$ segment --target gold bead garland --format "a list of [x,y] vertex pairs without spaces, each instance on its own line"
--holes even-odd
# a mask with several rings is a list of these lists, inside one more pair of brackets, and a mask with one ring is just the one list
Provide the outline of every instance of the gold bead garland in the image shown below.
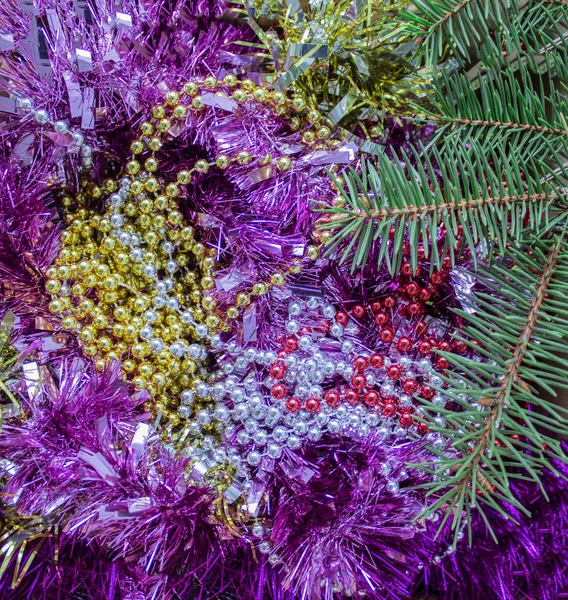
[[[240,103],[250,100],[270,107],[276,115],[287,117],[292,129],[304,128],[303,141],[317,149],[336,147],[340,142],[331,138],[331,130],[316,111],[307,111],[302,97],[289,98],[284,94],[258,87],[250,79],[239,82],[229,74],[220,85],[214,77],[186,83],[181,91],[168,91],[163,104],[152,107],[152,115],[141,124],[139,137],[130,144],[132,155],[125,167],[126,180],[107,179],[102,186],[91,187],[85,182],[75,201],[67,196],[63,200],[67,228],[61,235],[62,246],[55,263],[47,272],[46,290],[52,296],[50,311],[61,318],[61,328],[77,334],[84,356],[94,360],[97,369],[102,370],[110,359],[120,360],[126,377],[138,389],[146,389],[153,399],[146,407],[164,416],[172,427],[180,425],[179,398],[183,390],[194,390],[200,382],[212,380],[204,356],[189,357],[188,350],[190,344],[231,329],[226,320],[234,320],[252,301],[251,296],[264,296],[274,286],[283,286],[287,276],[301,272],[303,259],[296,259],[286,270],[273,273],[269,280],[255,282],[250,290],[237,293],[234,303],[220,313],[212,291],[215,286],[216,252],[198,240],[192,227],[187,224],[176,199],[180,194],[179,186],[188,186],[196,173],[207,173],[212,166],[226,170],[231,164],[264,166],[272,164],[283,173],[294,166],[290,157],[254,156],[246,150],[231,156],[221,153],[212,162],[197,160],[192,169],[182,169],[176,175],[176,181],[166,181],[160,175],[160,161],[157,154],[163,147],[172,124],[185,119],[188,111],[202,112],[206,108],[199,95],[200,91],[218,89],[217,94],[225,96],[232,89],[231,98]],[[168,305],[160,305],[158,289],[167,284],[156,280],[156,273],[169,269]],[[103,216],[83,207],[92,199],[106,198],[107,208]],[[319,246],[309,246],[305,259],[314,260],[319,256]],[[150,338],[164,341],[163,349],[151,347]],[[171,350],[175,343],[183,347],[176,354]],[[133,248],[130,241],[138,238],[139,246]]]

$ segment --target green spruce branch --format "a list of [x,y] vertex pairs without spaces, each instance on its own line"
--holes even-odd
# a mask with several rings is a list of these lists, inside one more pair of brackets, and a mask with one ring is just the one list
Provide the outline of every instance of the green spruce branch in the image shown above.
[[[543,180],[534,164],[509,155],[498,143],[489,151],[475,140],[471,140],[468,148],[463,144],[445,146],[443,153],[433,148],[430,154],[414,152],[412,159],[406,155],[392,160],[385,155],[380,156],[376,167],[371,162],[362,160],[360,176],[353,168],[343,174],[347,187],[340,187],[342,201],[331,206],[323,205],[318,210],[326,215],[318,222],[321,228],[333,232],[326,249],[329,254],[340,248],[342,261],[351,260],[353,270],[364,267],[372,255],[379,265],[385,263],[392,274],[397,272],[402,262],[403,243],[407,238],[410,243],[410,262],[414,269],[417,265],[419,244],[423,246],[426,257],[430,257],[432,268],[440,267],[446,255],[454,262],[457,256],[467,250],[475,263],[477,250],[482,243],[488,257],[496,249],[503,254],[510,239],[517,238],[528,230],[541,231],[568,217],[566,200],[557,192],[554,180]],[[442,247],[436,241],[442,227],[445,233]]]
[[485,519],[485,509],[491,508],[507,516],[507,503],[528,514],[509,487],[512,479],[531,479],[540,485],[540,474],[544,468],[559,474],[553,461],[568,463],[557,434],[568,435],[568,411],[543,398],[543,391],[555,395],[558,389],[568,387],[565,375],[565,359],[562,355],[568,334],[568,311],[563,308],[568,290],[568,252],[563,235],[549,239],[537,240],[508,249],[504,260],[488,268],[479,269],[474,275],[481,288],[467,302],[466,310],[455,310],[466,324],[459,338],[482,354],[482,360],[441,352],[452,365],[444,379],[449,387],[442,391],[459,405],[459,410],[448,410],[424,400],[429,413],[444,419],[424,420],[450,442],[444,451],[433,449],[437,460],[418,466],[436,478],[423,486],[438,499],[426,509],[425,515],[439,509],[448,510],[444,522],[451,518],[457,535],[462,518],[467,518],[473,505]]

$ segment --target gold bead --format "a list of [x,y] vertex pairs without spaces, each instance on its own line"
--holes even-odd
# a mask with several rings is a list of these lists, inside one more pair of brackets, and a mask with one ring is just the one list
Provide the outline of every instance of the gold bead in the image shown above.
[[93,358],[98,354],[98,350],[97,346],[93,344],[90,344],[83,347],[83,354],[88,358]]
[[57,271],[59,279],[64,280],[68,279],[70,277],[71,271],[70,267],[67,265],[63,265],[59,266]]
[[138,180],[133,180],[135,181],[132,181],[130,190],[132,194],[137,195],[142,193],[144,189],[144,185],[142,181]]
[[131,340],[136,338],[138,334],[138,330],[135,326],[131,324],[127,324],[125,327],[124,333],[124,337],[127,339]]
[[258,282],[254,284],[253,283],[252,290],[253,294],[260,296],[265,295],[268,291],[268,287],[266,283],[262,282]]
[[206,295],[202,298],[201,303],[204,308],[209,311],[213,311],[216,307],[217,305],[217,301],[210,295]]
[[266,90],[260,87],[259,87],[254,90],[253,94],[253,98],[258,102],[264,103],[267,99],[267,94]]
[[271,284],[275,286],[280,286],[284,284],[285,280],[285,278],[283,274],[279,272],[275,272],[271,277]]
[[81,297],[85,295],[86,291],[85,286],[80,283],[76,283],[72,286],[71,291],[72,295],[73,295],[77,297]]
[[251,79],[250,78],[246,78],[246,79],[242,81],[242,86],[245,90],[249,91],[253,91],[256,87],[256,83]]
[[97,341],[97,345],[100,350],[106,352],[110,351],[112,348],[113,343],[112,342],[111,338],[107,336],[103,336]]
[[331,187],[336,191],[340,191],[339,190],[344,188],[345,184],[345,180],[340,176],[336,177],[335,176],[335,180],[332,179]]
[[63,329],[70,330],[74,329],[77,325],[77,320],[72,316],[68,316],[63,319],[62,324]]
[[306,107],[306,102],[304,98],[301,96],[297,95],[293,98],[292,103],[292,105],[295,110],[299,111],[303,111]]
[[[164,373],[157,372],[153,374],[151,379],[152,383],[155,387],[159,389],[163,388],[166,384],[166,377],[162,374]],[[147,363],[142,363],[145,364]]]
[[91,195],[92,193],[93,198],[97,199],[102,197],[102,190],[100,187],[96,186],[92,189]]
[[286,95],[281,92],[274,92],[272,95],[271,99],[271,103],[275,106],[280,106],[284,104],[286,100]]
[[183,240],[192,240],[194,236],[194,231],[192,227],[190,226],[185,226],[181,231],[181,236]]
[[108,319],[106,315],[102,314],[99,314],[94,317],[93,321],[93,325],[98,329],[103,329],[107,327],[108,327]]
[[169,183],[166,187],[165,192],[166,190],[166,195],[171,198],[176,198],[179,194],[179,190],[178,186],[174,183]]
[[270,153],[267,153],[266,155],[259,159],[258,163],[260,166],[264,166],[268,165],[272,161],[272,157]]
[[297,274],[301,273],[302,270],[302,266],[300,265],[291,265],[288,270],[291,274]]
[[159,164],[157,160],[155,158],[151,157],[146,160],[144,164],[145,168],[148,172],[155,172],[158,168]]
[[149,377],[153,374],[154,370],[154,369],[153,365],[149,362],[143,362],[138,366],[138,371],[141,375],[145,377]]
[[53,267],[50,267],[46,270],[45,275],[47,279],[54,279],[58,277],[58,272],[56,267],[52,266]]
[[[110,179],[105,180],[104,184],[107,191],[112,192],[116,191],[118,188],[118,184],[115,180],[108,178]],[[81,216],[81,218],[86,218],[86,211],[85,209],[81,209],[78,214],[80,214],[82,210],[85,211]]]
[[216,157],[215,162],[218,168],[222,169],[223,170],[227,168],[230,164],[230,157],[224,154],[221,154]]
[[46,291],[50,294],[55,294],[59,292],[61,288],[61,284],[59,280],[55,279],[51,279],[46,282]]
[[143,142],[139,140],[135,140],[137,141],[133,141],[130,147],[131,150],[133,154],[140,154],[144,152],[145,148],[145,146]]
[[185,84],[183,90],[185,94],[192,97],[196,95],[198,93],[199,89],[198,85],[194,82],[190,81]]
[[248,96],[246,92],[247,91],[245,91],[241,89],[238,89],[233,92],[232,96],[234,100],[238,102],[245,102]]
[[181,224],[183,220],[183,216],[181,212],[177,211],[170,211],[168,215],[168,222],[173,225],[179,225]]
[[162,119],[165,117],[166,113],[165,107],[161,105],[157,105],[152,108],[152,114],[154,118],[158,119]]
[[189,170],[183,170],[177,173],[177,180],[179,184],[183,185],[187,185],[191,183],[192,179],[192,176]]
[[149,140],[148,145],[150,149],[151,150],[155,152],[159,151],[162,147],[162,143],[160,139],[156,137],[154,137]]
[[164,210],[167,208],[168,204],[168,199],[165,195],[160,195],[155,198],[155,199],[153,203],[156,209],[160,210]]
[[127,359],[122,362],[122,364],[123,370],[127,373],[131,373],[135,371],[136,369],[136,362],[131,359]]
[[136,343],[132,345],[131,351],[133,356],[137,358],[142,358],[147,355],[146,349],[146,345],[143,343]]
[[132,383],[137,390],[144,390],[147,386],[147,381],[144,377],[140,376],[137,376],[132,379]]
[[323,139],[327,139],[331,134],[331,133],[330,129],[326,126],[322,126],[322,127],[318,129],[317,134],[318,138]]
[[277,160],[277,166],[280,171],[284,172],[289,170],[292,166],[292,160],[288,157],[287,156],[283,156]]
[[141,131],[144,136],[149,136],[153,134],[154,132],[154,128],[153,124],[147,121],[143,122],[140,126]]
[[171,106],[176,106],[179,102],[179,93],[175,91],[170,91],[166,93],[165,99],[167,104]]
[[164,118],[165,119],[161,119],[158,123],[158,130],[164,133],[168,132],[171,127],[171,123],[170,119]]
[[96,335],[96,330],[91,326],[87,326],[82,329],[79,335],[80,340],[86,343],[88,343],[94,340]]
[[238,82],[238,80],[236,76],[232,74],[227,74],[223,79],[223,83],[226,85],[230,87],[234,87]]
[[197,96],[193,98],[191,105],[193,109],[197,110],[201,110],[205,107],[204,106],[200,97],[198,96]]
[[220,318],[215,315],[208,315],[210,316],[206,317],[205,322],[207,326],[210,330],[216,330],[220,322]]
[[226,311],[226,314],[227,318],[232,319],[236,319],[239,315],[239,311],[238,307],[234,306],[229,306]]
[[319,257],[320,251],[318,247],[316,246],[308,246],[306,250],[306,257],[310,260],[314,261]]
[[64,309],[64,307],[63,302],[59,299],[57,298],[52,300],[49,304],[49,309],[52,313],[57,314],[61,313]]
[[140,202],[138,206],[138,207],[141,213],[148,214],[152,212],[154,208],[154,204],[151,199],[147,198],[142,199]]
[[114,324],[112,328],[113,335],[118,338],[122,338],[124,336],[125,332],[125,326],[121,323],[119,322]]
[[236,297],[236,302],[238,306],[245,306],[249,304],[250,304],[250,296],[248,293],[244,292],[239,292]]
[[131,175],[135,175],[139,172],[141,167],[139,162],[135,160],[134,160],[127,162],[126,168],[127,172]]
[[252,155],[247,151],[243,151],[238,153],[236,158],[238,163],[241,165],[246,165],[250,163],[253,159]]
[[303,133],[302,138],[305,143],[310,144],[314,142],[316,137],[314,132],[312,131],[307,131]]
[[209,164],[206,160],[202,159],[199,159],[195,164],[195,170],[201,173],[207,173],[209,169]]
[[316,123],[320,121],[322,117],[318,110],[312,109],[308,112],[308,121],[311,123]]
[[201,284],[202,288],[206,290],[213,289],[215,286],[215,282],[213,277],[209,276],[206,276],[201,279]]
[[203,83],[203,87],[211,89],[217,86],[217,81],[216,77],[212,76],[207,76],[209,77],[206,77]]
[[185,118],[188,110],[186,106],[182,105],[179,105],[174,108],[173,112],[173,116],[177,119],[181,120]]

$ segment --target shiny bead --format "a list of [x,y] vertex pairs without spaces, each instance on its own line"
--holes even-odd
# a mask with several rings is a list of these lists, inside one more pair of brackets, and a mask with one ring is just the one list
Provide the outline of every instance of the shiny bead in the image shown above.
[[144,152],[145,148],[145,146],[143,142],[139,140],[133,141],[130,147],[133,154],[140,154]]
[[143,122],[140,126],[141,131],[144,136],[149,136],[153,134],[154,132],[154,128],[153,124],[147,121]]
[[144,166],[147,171],[151,172],[155,172],[158,168],[158,161],[154,158],[148,158],[145,162]]
[[310,397],[306,402],[306,410],[311,413],[317,413],[320,409],[321,403],[319,399],[315,397]]
[[160,139],[156,137],[149,139],[148,145],[151,150],[155,152],[159,151],[162,147],[162,143]]
[[161,105],[157,105],[152,108],[152,113],[153,117],[157,119],[161,119],[165,117],[166,113],[165,107]]
[[157,128],[158,126],[158,130],[164,133],[168,132],[171,127],[171,123],[170,119],[164,118],[166,119],[161,119],[158,123]]
[[282,384],[275,384],[271,389],[271,394],[274,398],[279,399],[281,399],[285,397],[287,392],[286,387]]
[[[229,156],[224,154],[221,154],[216,157],[215,162],[216,166],[221,169],[223,170],[229,167],[230,166],[230,162],[231,160]],[[247,164],[245,163],[240,163],[243,164]]]
[[223,79],[223,83],[229,87],[233,87],[238,84],[238,80],[236,76],[232,74],[227,74]]
[[285,278],[283,274],[281,273],[275,272],[271,277],[271,281],[272,285],[279,286],[283,285],[285,282]]
[[127,172],[132,175],[133,175],[137,174],[140,170],[140,164],[137,160],[132,160],[127,163],[126,168]]
[[236,158],[237,162],[241,165],[246,165],[252,162],[253,158],[249,151],[242,151],[237,154]]
[[299,399],[294,397],[292,397],[287,400],[286,405],[287,410],[293,413],[299,411],[301,407],[301,403]]
[[279,158],[276,163],[279,170],[283,172],[290,170],[292,167],[292,161],[289,157],[285,156]]
[[176,198],[179,194],[179,190],[178,186],[174,183],[169,183],[166,187],[165,191],[167,196],[171,198]]
[[206,160],[200,159],[195,164],[195,170],[201,173],[207,173],[209,169],[209,164]]
[[183,90],[186,95],[193,97],[194,96],[198,94],[199,88],[197,84],[195,82],[189,81],[184,85]]
[[167,104],[171,106],[176,106],[179,102],[179,93],[175,91],[170,91],[166,93],[165,99]]
[[212,76],[207,76],[209,77],[206,77],[203,83],[203,86],[210,89],[216,87],[217,85],[217,81],[216,77]]
[[258,102],[262,103],[266,102],[267,98],[268,98],[266,90],[261,87],[257,87],[253,92],[253,98]]

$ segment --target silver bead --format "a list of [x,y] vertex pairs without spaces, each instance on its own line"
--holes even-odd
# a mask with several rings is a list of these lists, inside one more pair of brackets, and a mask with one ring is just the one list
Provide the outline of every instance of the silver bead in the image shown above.
[[201,409],[203,410],[198,411],[197,416],[199,423],[203,425],[207,425],[211,423],[211,416],[210,412],[206,409]]
[[208,329],[206,325],[200,323],[195,326],[195,331],[196,335],[200,338],[202,338],[206,336],[208,332]]
[[42,124],[46,123],[49,119],[49,114],[46,110],[42,109],[38,109],[40,110],[35,111],[34,116],[35,120],[39,123]]
[[292,302],[289,306],[288,310],[290,315],[296,316],[302,313],[302,305],[298,302]]
[[247,457],[247,461],[249,465],[254,466],[258,466],[262,460],[262,456],[260,452],[256,450],[253,450],[248,453]]
[[217,448],[213,453],[213,459],[219,463],[224,463],[227,459],[227,454],[224,448]]
[[179,306],[179,301],[174,297],[170,297],[166,302],[166,307],[170,310],[177,310]]
[[141,328],[139,334],[142,339],[147,339],[151,338],[153,334],[153,328],[147,325]]
[[153,338],[150,342],[150,346],[151,350],[155,353],[157,353],[161,352],[164,348],[164,343],[162,339],[160,338]]
[[298,332],[299,328],[299,322],[295,320],[291,320],[286,323],[286,329],[289,333],[294,334]]
[[293,429],[295,434],[299,436],[302,436],[306,434],[308,430],[308,427],[306,423],[300,421],[295,423]]
[[288,435],[288,431],[285,427],[279,426],[278,426],[274,428],[273,433],[273,439],[277,442],[283,442],[287,439]]
[[312,343],[312,339],[308,336],[300,336],[298,343],[299,345],[300,350],[306,351],[311,347]]
[[195,392],[196,390],[196,393],[199,397],[204,398],[208,396],[210,392],[210,387],[207,383],[201,382],[196,386]]
[[154,278],[156,275],[157,270],[155,266],[151,264],[147,264],[149,265],[145,265],[144,270],[145,275],[150,278]]
[[340,337],[343,333],[344,331],[343,327],[339,324],[338,323],[334,323],[330,328],[330,333],[332,337],[336,337],[336,338]]
[[255,524],[252,528],[252,535],[256,537],[263,537],[265,532],[265,529],[263,525],[259,524]]
[[188,405],[192,403],[193,403],[195,394],[192,390],[186,389],[182,391],[180,395],[182,403]]
[[129,244],[130,240],[130,233],[124,231],[119,234],[118,238],[121,244],[125,245],[125,246]]
[[93,150],[92,146],[88,145],[83,145],[81,148],[81,155],[85,158],[89,158],[92,156]]
[[340,431],[341,427],[340,423],[337,419],[333,419],[329,421],[328,426],[328,430],[332,433],[336,433]]
[[395,480],[391,480],[387,483],[386,487],[387,491],[394,494],[398,492],[399,490],[399,485],[397,481]]
[[267,442],[267,433],[263,430],[259,430],[254,434],[253,439],[255,443],[256,444],[260,446],[265,446]]
[[174,356],[178,358],[182,358],[184,356],[185,352],[185,346],[179,342],[175,342],[169,346],[169,350]]
[[282,450],[281,446],[275,443],[270,443],[267,448],[268,456],[273,459],[277,459],[281,456],[282,452]]
[[18,99],[18,106],[22,109],[26,111],[32,110],[34,106],[34,103],[32,99],[28,98],[22,98]]
[[259,425],[257,421],[253,418],[248,418],[244,423],[245,430],[250,434],[255,434],[258,430]]
[[243,420],[247,419],[249,415],[249,409],[246,403],[240,403],[235,406],[234,410],[234,414],[237,419],[242,421]]
[[166,269],[169,273],[173,273],[177,271],[179,267],[175,260],[168,260],[166,263]]
[[136,248],[131,251],[131,258],[134,262],[138,262],[142,261],[144,253],[142,249],[138,248]]
[[54,123],[54,128],[55,132],[65,134],[69,132],[69,125],[66,121],[62,120],[59,120]]
[[249,435],[246,431],[242,430],[238,432],[236,437],[239,444],[243,445],[247,444],[250,440],[250,436]]
[[320,429],[317,427],[312,427],[308,430],[307,437],[312,441],[318,441],[321,437],[322,433]]
[[268,541],[264,541],[260,543],[258,548],[260,553],[263,554],[268,554],[270,553],[272,549],[272,545]]
[[300,447],[301,445],[301,441],[299,437],[295,435],[290,435],[287,440],[287,445],[292,449],[296,449]]
[[342,344],[342,352],[347,354],[353,351],[354,345],[352,341],[350,340],[344,340]]
[[281,413],[279,409],[275,407],[268,407],[265,417],[265,421],[268,426],[273,426],[279,421],[281,417]]
[[222,382],[218,382],[213,385],[212,390],[212,396],[217,399],[221,400],[225,395],[225,387],[223,383]]
[[337,312],[335,307],[330,304],[328,304],[324,306],[322,311],[324,315],[325,316],[329,318],[333,318]]
[[222,405],[218,406],[217,406],[214,412],[214,415],[216,419],[224,423],[229,421],[230,417],[230,412],[228,408]]
[[84,136],[81,132],[77,131],[76,131],[72,133],[72,136],[73,142],[76,147],[80,147],[84,144],[85,140]]
[[199,359],[202,355],[202,347],[197,344],[191,344],[189,347],[189,355],[194,359]]
[[189,324],[193,322],[194,320],[194,315],[192,311],[190,310],[186,310],[181,313],[181,319],[183,323]]
[[313,309],[317,308],[320,304],[320,300],[318,298],[312,297],[307,300],[306,305],[308,308]]
[[110,218],[110,222],[112,227],[115,228],[119,228],[123,225],[124,221],[124,219],[122,215],[118,214],[112,214]]
[[284,360],[285,365],[289,368],[292,369],[296,367],[298,362],[298,360],[296,356],[292,354],[289,354]]

